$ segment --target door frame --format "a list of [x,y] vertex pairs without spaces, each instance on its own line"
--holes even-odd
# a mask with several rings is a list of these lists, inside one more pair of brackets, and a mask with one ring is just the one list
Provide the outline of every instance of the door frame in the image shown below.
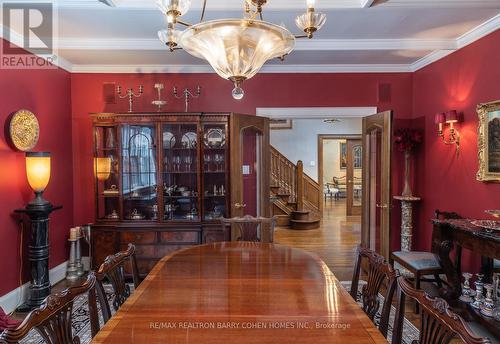
[[[324,162],[323,155],[323,145],[325,140],[340,140],[344,139],[347,140],[349,139],[362,140],[362,134],[318,134],[318,150],[317,148],[318,154],[318,185],[319,183],[323,194],[324,187],[323,182],[323,166]],[[320,203],[320,210],[323,214],[324,202],[324,195],[322,194],[322,199]]]

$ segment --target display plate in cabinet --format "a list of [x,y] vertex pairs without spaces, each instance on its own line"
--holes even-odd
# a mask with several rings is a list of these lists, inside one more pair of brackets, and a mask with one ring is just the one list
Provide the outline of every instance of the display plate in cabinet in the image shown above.
[[156,233],[154,232],[130,232],[126,231],[128,232],[122,232],[121,235],[120,241],[124,244],[132,243],[135,244],[148,244],[155,243],[156,239]]
[[198,243],[199,241],[199,232],[162,232],[161,235],[161,242],[164,243]]

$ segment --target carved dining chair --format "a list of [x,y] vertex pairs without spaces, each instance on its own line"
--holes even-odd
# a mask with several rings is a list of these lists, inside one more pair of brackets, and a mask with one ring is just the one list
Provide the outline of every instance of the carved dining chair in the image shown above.
[[246,215],[242,217],[226,218],[222,218],[221,221],[223,231],[226,238],[231,238],[231,241],[244,241],[263,242],[272,243],[274,239],[274,230],[276,223],[276,217],[269,218],[261,217],[253,217],[249,215]]
[[398,344],[402,343],[402,336],[405,308],[406,297],[413,299],[421,305],[421,309],[419,340],[412,343],[414,344],[446,344],[458,336],[465,344],[487,344],[492,342],[487,338],[477,337],[461,317],[452,311],[446,301],[440,298],[433,298],[428,295],[424,291],[415,289],[403,276],[399,276],[396,281],[397,287],[397,292],[396,294],[397,304],[391,344]]
[[389,317],[391,308],[391,305],[395,290],[397,273],[390,264],[385,261],[384,257],[366,248],[358,246],[357,251],[354,271],[352,280],[350,293],[356,302],[357,301],[359,290],[359,281],[362,262],[365,261],[368,263],[367,279],[366,284],[362,286],[361,295],[362,309],[373,322],[376,315],[380,308],[381,297],[381,291],[382,285],[386,285],[386,294],[384,298],[378,326],[380,331],[384,337],[387,337]]
[[[394,267],[394,261],[413,275],[413,281],[416,289],[421,289],[421,281],[434,282],[441,288],[442,286],[442,281],[440,277],[444,272],[439,262],[439,259],[437,255],[431,252],[423,251],[395,251],[391,253],[390,262]],[[461,219],[461,216],[454,212],[447,212],[435,210],[435,219]],[[455,265],[460,267],[461,251],[461,247],[457,245],[456,260]],[[415,313],[419,312],[418,302],[415,305]],[[433,278],[426,278],[423,276],[433,276]]]
[[[86,281],[81,285],[68,288],[59,293],[52,294],[48,296],[40,307],[30,312],[19,326],[14,329],[7,329],[0,334],[0,343],[17,343],[28,335],[31,329],[35,329],[47,344],[79,344],[81,339],[77,336],[73,336],[72,323],[72,313],[74,301],[78,296],[88,293],[90,301],[91,294],[95,295],[95,290],[96,278],[92,271],[88,276]],[[96,314],[97,309],[91,309],[90,314]],[[94,303],[89,303],[89,307],[93,307]],[[90,319],[95,323],[96,319]]]
[[[112,303],[114,309],[116,312],[131,294],[130,286],[126,283],[125,274],[125,265],[126,263],[130,264],[130,270],[132,274],[134,288],[138,287],[140,282],[138,269],[135,254],[135,246],[132,244],[128,244],[128,249],[106,257],[96,273],[96,296],[101,308],[104,324],[110,319],[112,315],[111,310],[105,290],[104,286],[104,282],[107,281],[111,284],[114,297]],[[94,333],[99,329],[93,329]]]

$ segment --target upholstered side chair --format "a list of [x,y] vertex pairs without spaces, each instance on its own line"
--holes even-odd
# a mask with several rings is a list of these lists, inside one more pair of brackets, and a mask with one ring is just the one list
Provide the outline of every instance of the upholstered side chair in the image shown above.
[[[444,273],[437,255],[431,252],[423,251],[396,251],[391,253],[390,260],[391,264],[396,268],[402,267],[411,273],[415,289],[421,289],[421,281],[435,282],[440,287],[442,287],[442,281],[439,275]],[[435,210],[435,219],[459,219],[463,217],[454,212],[447,212]],[[457,246],[456,263],[459,267],[461,256],[461,247]],[[415,313],[419,312],[418,302],[415,305]],[[433,278],[427,278],[423,276],[433,276]]]

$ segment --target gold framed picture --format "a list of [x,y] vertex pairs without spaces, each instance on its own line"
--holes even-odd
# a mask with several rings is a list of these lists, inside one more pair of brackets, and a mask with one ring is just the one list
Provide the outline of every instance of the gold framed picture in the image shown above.
[[277,130],[292,129],[293,127],[293,123],[291,119],[270,119],[270,129],[273,130]]
[[500,182],[500,100],[496,101],[477,105],[477,111],[479,119],[478,130],[478,152],[479,168],[477,174],[477,180],[485,182]]

